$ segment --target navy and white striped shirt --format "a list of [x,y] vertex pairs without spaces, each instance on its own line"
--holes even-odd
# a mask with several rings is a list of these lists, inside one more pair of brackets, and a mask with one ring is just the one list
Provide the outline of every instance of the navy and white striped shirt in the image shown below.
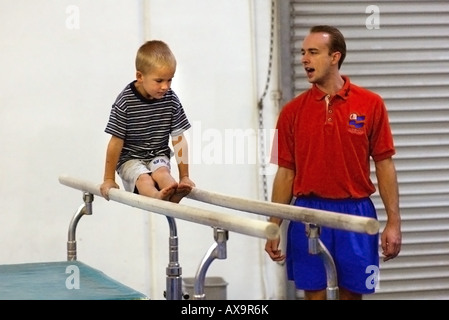
[[136,89],[133,81],[120,93],[112,107],[107,125],[105,129],[106,133],[113,135],[124,140],[124,145],[117,165],[117,169],[124,163],[131,159],[135,159],[150,160],[157,156],[166,156],[170,158],[173,153],[169,145],[169,139],[170,135],[174,136],[182,133],[191,127],[183,108],[178,97],[173,90],[169,89],[162,99],[147,99],[140,94]]

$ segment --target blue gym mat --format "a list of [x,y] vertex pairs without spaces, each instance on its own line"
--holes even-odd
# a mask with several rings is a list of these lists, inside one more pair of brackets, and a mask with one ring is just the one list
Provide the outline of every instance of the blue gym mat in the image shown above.
[[62,261],[60,262],[30,263],[20,264],[0,265],[0,300],[150,300],[145,295],[111,278],[102,272],[91,267],[79,261]]

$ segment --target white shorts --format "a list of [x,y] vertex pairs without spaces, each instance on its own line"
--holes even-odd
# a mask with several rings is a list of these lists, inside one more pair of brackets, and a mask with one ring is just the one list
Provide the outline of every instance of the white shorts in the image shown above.
[[170,170],[171,169],[170,160],[167,156],[159,156],[149,161],[141,160],[137,159],[129,160],[119,167],[117,171],[119,176],[121,179],[125,190],[129,192],[134,192],[135,188],[136,182],[139,176],[146,173],[150,174],[160,167],[166,167]]

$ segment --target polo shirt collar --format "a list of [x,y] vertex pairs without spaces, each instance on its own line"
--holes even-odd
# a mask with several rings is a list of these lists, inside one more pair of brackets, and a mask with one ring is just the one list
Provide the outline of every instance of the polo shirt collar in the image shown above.
[[[348,76],[342,75],[342,77],[345,81],[343,86],[340,91],[335,94],[343,99],[346,100],[348,95],[350,91],[350,80]],[[327,94],[322,91],[318,88],[316,84],[313,84],[312,88],[311,88],[313,96],[316,100],[323,100]]]

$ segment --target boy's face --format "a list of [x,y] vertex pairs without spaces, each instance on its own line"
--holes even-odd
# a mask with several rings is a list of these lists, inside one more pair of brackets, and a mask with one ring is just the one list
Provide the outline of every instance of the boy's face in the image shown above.
[[137,82],[136,87],[141,94],[145,97],[149,99],[161,99],[170,88],[171,86],[172,78],[174,77],[175,71],[173,68],[163,67],[161,68],[156,68],[150,72],[144,74],[139,71],[136,72],[136,76]]

